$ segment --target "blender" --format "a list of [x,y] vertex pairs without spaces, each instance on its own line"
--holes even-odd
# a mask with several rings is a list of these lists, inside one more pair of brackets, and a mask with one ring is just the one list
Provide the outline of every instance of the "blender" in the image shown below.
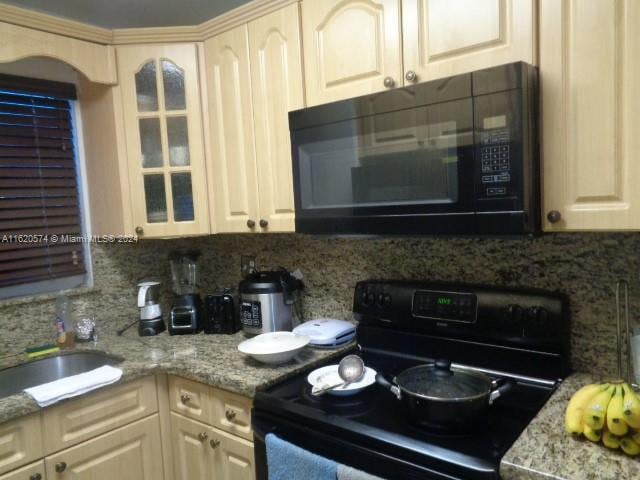
[[172,252],[169,257],[174,298],[170,312],[169,325],[169,333],[173,335],[198,333],[202,328],[201,313],[202,309],[199,291],[199,270],[197,260],[201,253],[193,250],[184,252]]

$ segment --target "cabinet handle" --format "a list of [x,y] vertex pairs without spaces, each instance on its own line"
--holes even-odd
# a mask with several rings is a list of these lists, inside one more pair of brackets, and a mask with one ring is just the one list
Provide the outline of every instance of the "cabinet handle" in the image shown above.
[[139,236],[143,235],[144,231],[142,227],[141,226],[137,226],[135,229],[135,233]]
[[264,219],[261,219],[259,223],[260,227],[263,228],[267,228],[268,224],[268,221]]
[[392,77],[388,76],[384,78],[384,85],[386,88],[390,88],[394,87],[395,83],[395,82]]
[[211,439],[210,441],[210,445],[212,449],[216,449],[220,444],[220,441],[216,439]]
[[42,475],[39,473],[34,473],[28,478],[31,480],[42,480]]
[[55,465],[55,470],[57,473],[61,473],[65,471],[67,466],[68,465],[64,462],[60,462],[56,464]]
[[186,394],[182,394],[180,397],[181,402],[185,404],[189,402],[191,399],[190,395]]
[[406,80],[413,83],[417,81],[417,75],[415,71],[410,70],[406,72],[405,77]]
[[225,412],[225,416],[228,421],[232,421],[236,416],[237,415],[235,411],[231,410],[226,410]]
[[249,219],[246,224],[248,228],[253,229],[255,226],[255,221],[251,219]]
[[550,223],[556,223],[560,221],[561,219],[561,214],[560,212],[556,210],[548,211],[547,218]]
[[208,438],[208,434],[205,432],[200,432],[198,435],[198,439],[202,442],[203,442]]

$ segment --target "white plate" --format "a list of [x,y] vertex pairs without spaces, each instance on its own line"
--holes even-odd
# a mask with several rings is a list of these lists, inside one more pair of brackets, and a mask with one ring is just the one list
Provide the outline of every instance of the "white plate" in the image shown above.
[[[308,375],[307,380],[313,387],[320,387],[324,385],[333,385],[339,383],[341,379],[338,373],[338,365],[330,365],[314,370]],[[327,394],[339,396],[347,396],[356,394],[375,383],[376,371],[369,367],[365,367],[365,374],[361,380],[350,384],[345,387],[339,387],[328,391]]]
[[310,342],[308,336],[297,335],[291,332],[284,332],[273,332],[262,334],[242,342],[238,346],[238,350],[242,353],[248,355],[261,362],[269,364],[279,364],[284,363],[290,360],[296,355]]

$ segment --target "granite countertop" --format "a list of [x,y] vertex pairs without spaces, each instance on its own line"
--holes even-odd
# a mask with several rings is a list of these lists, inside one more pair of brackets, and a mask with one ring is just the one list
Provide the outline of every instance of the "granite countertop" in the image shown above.
[[600,381],[592,375],[577,372],[567,378],[503,458],[500,470],[503,480],[623,480],[640,478],[640,459],[626,456],[623,452],[609,450],[601,444],[596,444],[586,440],[578,440],[564,432],[564,415],[566,406],[572,394],[584,385]]
[[[197,335],[169,336],[166,332],[155,337],[138,337],[134,329],[123,336],[102,335],[96,343],[82,344],[77,343],[75,349],[63,351],[70,352],[87,349],[101,351],[123,358],[123,362],[116,365],[124,371],[120,382],[126,382],[146,375],[165,373],[183,377],[252,398],[256,391],[332,357],[338,357],[354,347],[354,342],[335,350],[320,350],[309,347],[303,350],[294,360],[279,366],[271,366],[260,363],[240,353],[237,349],[238,344],[246,338],[241,331],[233,335]],[[40,410],[40,408],[31,397],[24,393],[0,399],[0,423]],[[26,356],[19,351],[9,352],[0,359],[0,369],[27,362]]]

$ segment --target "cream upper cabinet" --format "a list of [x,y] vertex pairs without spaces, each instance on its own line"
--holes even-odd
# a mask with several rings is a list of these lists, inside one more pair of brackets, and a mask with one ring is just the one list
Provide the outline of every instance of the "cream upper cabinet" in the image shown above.
[[521,60],[535,65],[536,40],[535,35],[536,0],[402,0],[402,22],[405,83],[425,81]]
[[47,479],[65,480],[160,480],[164,478],[159,424],[157,415],[153,415],[144,419],[48,457],[45,459]]
[[307,103],[311,106],[379,91],[394,86],[402,86],[402,50],[400,16],[400,0],[303,0],[302,5],[302,22]]
[[251,94],[251,78],[249,60],[248,28],[244,25],[205,41],[204,45],[211,153],[209,176],[211,188],[213,194],[212,223],[216,232],[247,232],[258,231],[258,198],[256,160],[254,140],[252,99]]
[[548,231],[571,230],[640,230],[640,163],[637,157],[640,147],[640,57],[637,50],[640,45],[640,3],[636,0],[542,0],[540,7],[540,67],[542,102],[541,120],[544,193],[544,229]]
[[146,45],[117,47],[117,60],[122,98],[133,222],[137,234],[152,237],[205,234],[209,232],[208,209],[197,54],[196,44],[174,44],[170,45]]
[[255,136],[259,200],[259,220],[258,225],[262,231],[273,231],[278,232],[295,231],[291,149],[288,119],[288,111],[304,108],[304,97],[299,18],[299,8],[296,3],[249,23],[249,44]]

